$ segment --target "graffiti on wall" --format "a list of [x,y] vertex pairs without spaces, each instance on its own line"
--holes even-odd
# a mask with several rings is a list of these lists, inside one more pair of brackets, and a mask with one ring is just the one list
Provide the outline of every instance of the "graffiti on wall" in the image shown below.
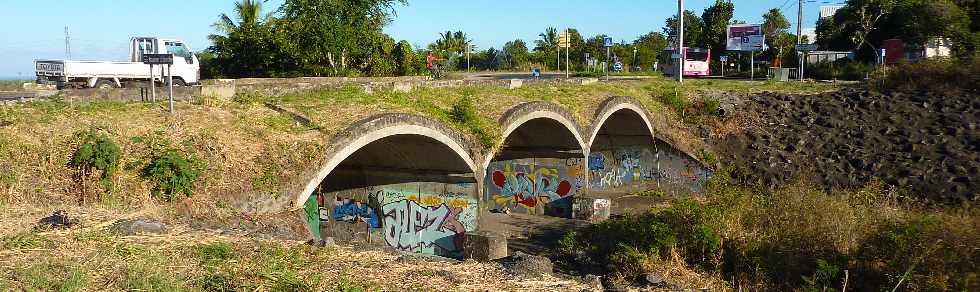
[[[338,191],[324,195],[329,199],[329,219],[338,222],[354,223],[365,222],[383,238],[386,244],[399,250],[448,256],[456,256],[460,254],[460,243],[465,232],[476,230],[478,211],[478,204],[473,183],[450,183],[416,182],[376,186]],[[312,232],[319,227],[313,215],[307,215]],[[314,200],[307,208],[313,210],[317,208]]]
[[376,211],[366,203],[360,201],[347,198],[336,198],[333,203],[333,209],[332,216],[334,220],[348,222],[348,223],[365,222],[369,224],[373,228],[379,228],[381,227],[379,218]]
[[589,184],[592,188],[603,189],[626,187],[643,187],[656,185],[661,188],[688,193],[703,193],[704,183],[711,177],[712,172],[690,157],[667,144],[659,141],[657,147],[650,146],[644,147],[631,146],[627,147],[618,147],[611,150],[594,152],[589,154]]
[[473,193],[471,183],[455,184],[427,183],[417,183],[418,188],[409,190],[387,186],[376,191],[373,195],[381,204],[381,211],[383,223],[381,230],[386,244],[399,250],[422,253],[455,256],[461,252],[461,242],[466,231],[476,230],[477,218],[477,203]]
[[579,162],[562,159],[541,159],[531,160],[526,159],[495,162],[491,164],[485,184],[486,193],[490,198],[494,209],[508,209],[512,211],[537,215],[542,215],[570,217],[572,200],[581,187],[582,168]]
[[698,162],[685,154],[667,145],[660,145],[657,155],[656,166],[654,174],[658,184],[672,189],[698,194],[704,193],[704,185],[713,174],[712,171],[704,167]]
[[655,158],[649,148],[637,147],[630,147],[628,148],[623,148],[612,151],[598,151],[590,154],[589,159],[590,181],[590,185],[595,188],[613,188],[632,185],[650,181],[654,179],[655,167]]

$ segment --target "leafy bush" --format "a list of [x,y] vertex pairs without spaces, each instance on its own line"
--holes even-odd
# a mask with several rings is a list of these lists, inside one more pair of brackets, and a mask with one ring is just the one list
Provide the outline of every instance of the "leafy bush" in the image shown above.
[[152,192],[154,196],[160,197],[166,201],[173,201],[176,195],[183,194],[189,198],[193,192],[193,186],[205,168],[203,162],[192,156],[184,154],[177,150],[170,150],[155,158],[148,164],[144,167],[141,173],[142,177],[149,180],[153,185]]
[[676,241],[675,236],[667,224],[648,213],[641,215],[630,215],[620,219],[608,220],[577,232],[568,233],[558,243],[558,253],[561,258],[571,261],[565,264],[576,264],[591,269],[598,269],[605,272],[614,274],[617,278],[630,280],[647,271],[651,260],[657,258],[666,252]]
[[939,59],[935,60],[925,60],[912,63],[901,63],[887,68],[887,77],[874,83],[886,90],[909,91],[920,91],[955,94],[968,93],[977,94],[980,90],[980,57],[972,61]]
[[95,171],[99,172],[99,182],[102,187],[107,190],[111,189],[112,185],[112,177],[118,167],[119,160],[121,156],[121,150],[119,146],[105,134],[99,133],[93,130],[76,133],[76,137],[80,142],[67,165],[74,168],[73,179],[79,187],[84,202],[86,191],[85,182]]
[[809,78],[824,80],[843,80],[858,81],[863,80],[867,77],[872,75],[877,68],[874,64],[868,64],[856,61],[844,60],[840,60],[835,62],[822,62],[815,64],[808,64],[803,73]]

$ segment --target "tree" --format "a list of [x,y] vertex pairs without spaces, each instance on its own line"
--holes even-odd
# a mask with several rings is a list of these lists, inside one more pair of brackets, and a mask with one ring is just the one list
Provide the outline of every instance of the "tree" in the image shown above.
[[266,77],[276,75],[291,65],[288,58],[284,56],[277,40],[275,24],[277,20],[270,14],[262,14],[262,1],[243,0],[235,3],[235,10],[234,19],[226,14],[221,14],[218,21],[212,26],[220,33],[208,36],[214,45],[209,48],[209,55],[214,58],[208,60],[208,66],[219,67],[220,70],[207,69],[209,75],[218,72],[229,77]]
[[719,56],[725,51],[727,44],[727,27],[731,21],[734,14],[734,4],[729,1],[717,0],[713,5],[705,9],[702,15],[702,19],[704,23],[703,35],[700,46],[712,49],[713,55]]
[[659,32],[651,32],[637,38],[633,43],[633,45],[637,50],[637,63],[633,65],[638,65],[642,68],[653,68],[654,64],[658,61],[659,54],[668,46],[668,42],[665,36]]
[[408,75],[412,75],[416,74],[415,69],[415,55],[410,44],[406,40],[402,40],[397,44],[393,53],[394,58],[397,65],[398,74],[403,76]]
[[362,68],[369,63],[372,56],[379,55],[374,51],[381,49],[374,43],[387,40],[383,36],[382,28],[390,23],[395,3],[406,3],[405,0],[353,0],[349,1],[329,0],[286,0],[280,9],[283,14],[283,23],[287,28],[287,33],[285,49],[299,62],[305,72],[315,75],[333,75],[346,74],[350,68]]
[[500,64],[503,67],[510,69],[524,69],[529,59],[529,52],[525,42],[522,40],[518,39],[506,43],[503,47],[503,52]]
[[[696,45],[700,43],[702,38],[703,24],[702,19],[690,10],[685,10],[684,15],[684,37],[685,47],[693,47],[687,44],[694,44]],[[663,30],[664,34],[670,37],[676,37],[677,33],[677,16],[676,14],[666,20]]]
[[432,48],[436,51],[444,51],[455,54],[456,56],[460,56],[464,54],[468,51],[472,51],[473,47],[472,41],[466,34],[461,31],[452,32],[447,30],[444,34],[440,34],[440,38],[433,44]]
[[778,8],[773,8],[763,15],[762,31],[766,38],[766,45],[770,47],[777,47],[776,43],[779,37],[780,36],[788,32],[790,25],[789,21]]
[[[765,43],[768,48],[760,57],[772,60],[774,66],[784,66],[798,63],[795,57],[796,52],[795,50],[796,36],[788,32],[790,25],[789,21],[779,9],[773,8],[763,15],[762,31],[765,36]],[[790,61],[787,65],[783,63],[783,60]]]

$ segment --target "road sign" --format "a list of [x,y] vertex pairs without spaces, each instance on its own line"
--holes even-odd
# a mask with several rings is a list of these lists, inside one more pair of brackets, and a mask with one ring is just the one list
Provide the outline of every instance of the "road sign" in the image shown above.
[[620,62],[616,62],[614,65],[614,70],[618,72],[623,70],[623,64]]
[[564,31],[560,33],[558,42],[558,46],[561,48],[566,48],[570,47],[570,34],[567,33],[567,31]]
[[142,59],[142,63],[152,65],[173,65],[173,54],[143,54]]
[[732,51],[754,51],[752,52],[762,51],[765,42],[765,38],[760,25],[754,24],[743,24],[741,25],[730,25],[727,29],[727,38],[726,49]]
[[804,52],[815,51],[820,47],[816,44],[797,44],[795,47],[797,51]]
[[720,56],[720,61],[723,62],[727,62],[728,60],[728,56]]
[[613,45],[613,39],[610,37],[604,37],[603,42],[604,40],[604,46],[607,47],[612,47]]

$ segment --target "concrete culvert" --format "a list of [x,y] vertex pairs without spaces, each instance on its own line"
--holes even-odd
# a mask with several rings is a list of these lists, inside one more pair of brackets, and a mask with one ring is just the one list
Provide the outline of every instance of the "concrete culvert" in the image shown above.
[[306,223],[315,239],[331,237],[341,244],[360,244],[385,245],[400,251],[429,254],[458,258],[462,256],[462,244],[465,233],[476,230],[479,211],[474,164],[464,144],[457,142],[459,135],[428,120],[411,116],[400,119],[388,116],[381,122],[365,121],[376,127],[350,137],[321,170],[321,176],[311,183],[313,188],[303,200]]

